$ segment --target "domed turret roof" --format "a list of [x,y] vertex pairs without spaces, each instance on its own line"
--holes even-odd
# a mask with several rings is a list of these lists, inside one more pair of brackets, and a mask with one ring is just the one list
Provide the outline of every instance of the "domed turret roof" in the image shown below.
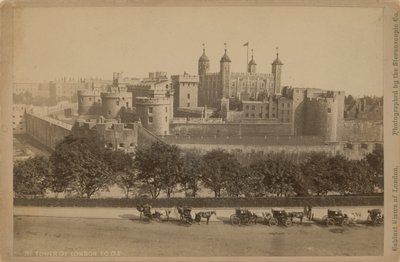
[[207,57],[205,53],[205,49],[203,49],[203,53],[201,57],[199,58],[199,62],[209,62],[209,58]]
[[230,58],[229,57],[226,52],[226,48],[225,51],[225,53],[221,59],[220,61],[221,63],[226,62],[231,62]]
[[249,65],[257,65],[253,57],[252,58],[249,63]]
[[283,65],[282,61],[279,59],[279,55],[277,52],[277,57],[276,58],[273,62],[272,65]]

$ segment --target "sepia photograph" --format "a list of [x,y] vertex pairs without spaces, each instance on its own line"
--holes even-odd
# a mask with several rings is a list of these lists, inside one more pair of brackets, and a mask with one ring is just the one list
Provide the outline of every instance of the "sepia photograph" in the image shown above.
[[398,224],[397,207],[399,154],[398,123],[398,37],[400,16],[394,6],[375,1],[368,7],[344,2],[330,7],[322,1],[300,5],[276,5],[270,1],[251,3],[226,1],[200,4],[169,1],[81,1],[3,1],[1,9],[2,88],[1,123],[5,150],[0,154],[4,172],[0,203],[8,207],[2,215],[9,218],[2,254],[7,260],[36,261],[62,258],[79,259],[166,258],[210,258],[239,259],[290,257],[290,261],[307,258],[316,259],[342,257],[352,258],[363,257],[366,261],[396,261]]

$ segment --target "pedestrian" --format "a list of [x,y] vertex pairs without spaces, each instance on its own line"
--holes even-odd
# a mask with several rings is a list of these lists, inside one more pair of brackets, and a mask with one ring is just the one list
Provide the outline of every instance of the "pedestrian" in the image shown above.
[[312,206],[310,205],[308,205],[308,211],[307,216],[309,221],[311,221],[312,215]]

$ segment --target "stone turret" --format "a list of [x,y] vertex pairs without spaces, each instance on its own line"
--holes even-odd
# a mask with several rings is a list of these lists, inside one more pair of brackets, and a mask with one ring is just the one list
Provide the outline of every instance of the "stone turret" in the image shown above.
[[281,78],[282,68],[283,64],[279,58],[279,53],[277,52],[276,56],[277,56],[275,60],[273,61],[272,66],[272,73],[274,77],[274,94],[277,95],[281,95]]

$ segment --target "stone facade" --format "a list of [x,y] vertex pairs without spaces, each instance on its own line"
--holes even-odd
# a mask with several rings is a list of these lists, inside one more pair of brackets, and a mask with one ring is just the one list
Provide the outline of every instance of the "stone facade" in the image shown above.
[[26,133],[42,144],[53,150],[54,150],[56,145],[66,136],[70,134],[72,129],[72,125],[63,122],[52,118],[47,116],[43,116],[33,115],[29,113],[25,113],[26,129]]
[[139,117],[144,128],[145,128],[152,132],[156,135],[161,135],[161,136],[169,134],[170,114],[170,108],[171,106],[170,102],[171,98],[169,97],[158,98],[142,97],[136,97],[136,112]]
[[182,75],[175,75],[171,76],[172,83],[172,87],[174,91],[174,108],[196,108],[198,105],[198,89],[199,77],[196,75],[190,75],[186,73]]
[[100,90],[94,89],[92,90],[78,90],[78,114],[81,115],[97,115],[101,114],[101,104],[102,106],[101,98],[101,94]]
[[132,95],[131,93],[126,91],[126,88],[115,87],[111,87],[108,91],[109,92],[102,92],[101,94],[102,108],[102,114],[105,118],[110,119],[119,117],[121,110],[131,108],[132,104]]
[[263,123],[259,124],[249,123],[170,123],[170,131],[171,135],[176,135],[180,137],[187,136],[198,137],[262,137],[291,136],[291,123]]
[[232,98],[236,97],[242,100],[257,99],[260,94],[280,94],[281,84],[282,63],[277,56],[275,60],[272,64],[272,73],[256,73],[256,63],[253,57],[252,58],[248,65],[248,72],[242,73],[231,72],[230,67],[231,62],[226,49],[224,54],[220,61],[220,71],[215,73],[210,73],[209,60],[203,48],[203,54],[199,59],[198,63],[199,83],[199,106],[209,105],[215,107],[221,98]]
[[139,128],[137,123],[130,123],[128,124],[119,122],[114,120],[112,121],[107,121],[103,118],[100,118],[87,121],[83,120],[77,120],[71,131],[72,135],[77,136],[95,136],[103,143],[105,147],[110,148],[114,150],[122,150],[126,152],[133,152],[135,149],[138,142],[138,128]]

